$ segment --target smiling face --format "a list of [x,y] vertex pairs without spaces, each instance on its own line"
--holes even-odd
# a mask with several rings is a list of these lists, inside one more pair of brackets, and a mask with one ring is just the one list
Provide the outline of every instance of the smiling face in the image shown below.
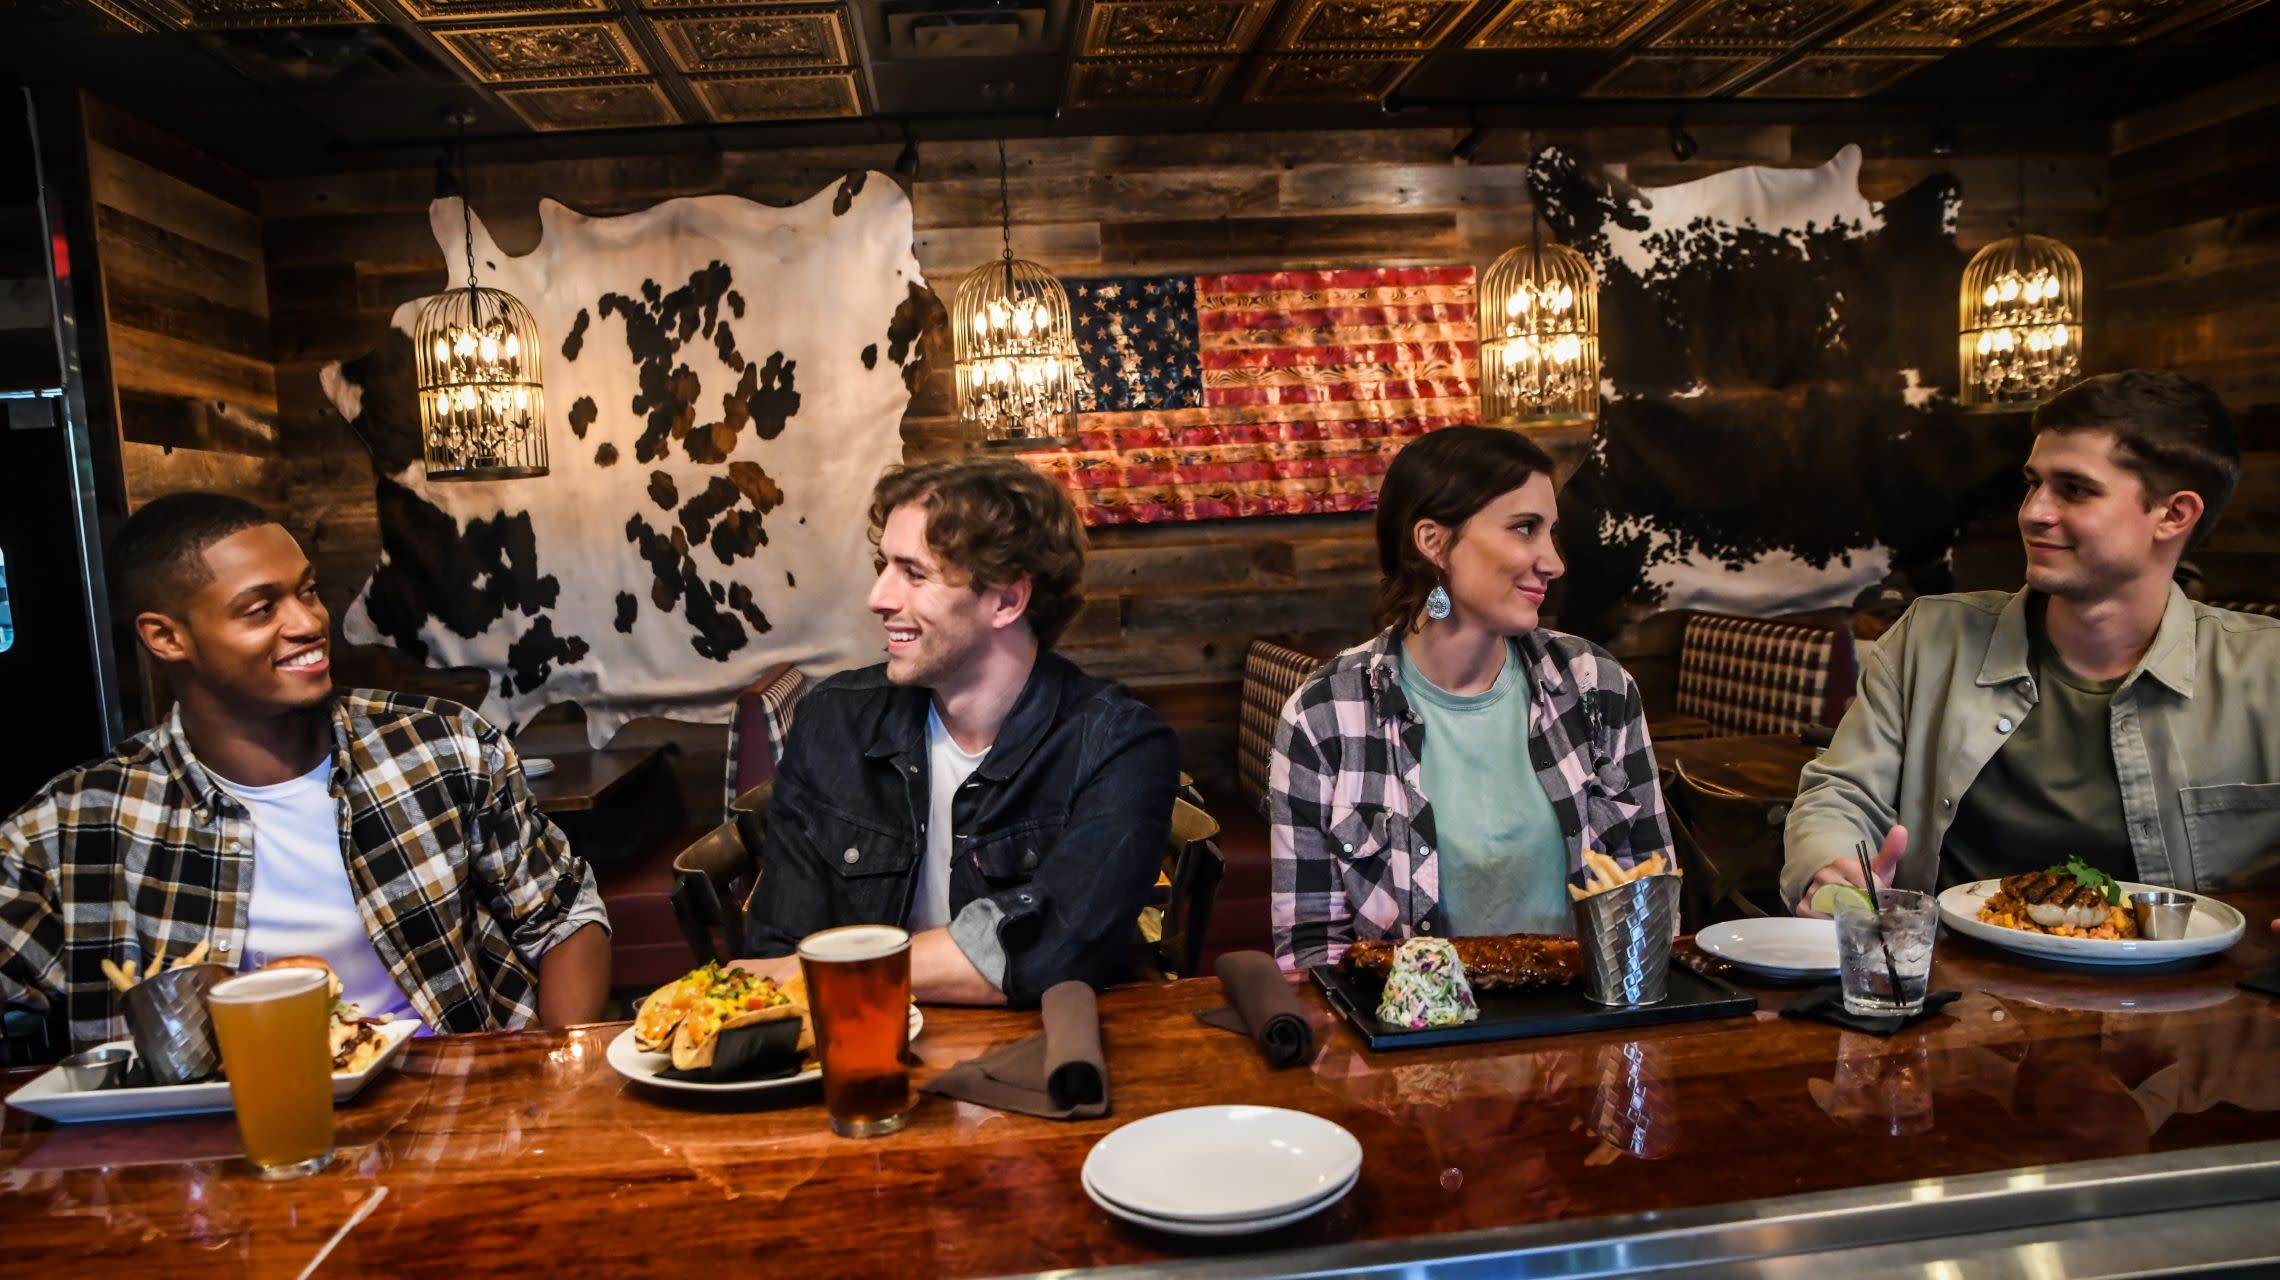
[[868,597],[868,606],[885,624],[887,643],[887,678],[895,684],[935,688],[956,684],[1003,627],[1020,624],[1020,604],[1026,600],[1008,602],[1013,592],[1003,588],[976,591],[967,572],[939,560],[926,538],[927,510],[923,501],[911,501],[893,509],[880,532],[878,576]]
[[2107,599],[2152,576],[2167,580],[2200,511],[2199,498],[2188,491],[2172,495],[2149,495],[2141,478],[2115,461],[2113,433],[2091,429],[2038,433],[2024,470],[2026,491],[2017,515],[2025,551],[2027,586],[2054,597],[2080,602]]
[[177,683],[197,686],[221,704],[249,717],[298,710],[323,703],[332,694],[329,667],[329,614],[317,596],[313,569],[290,533],[275,523],[247,528],[211,543],[202,554],[207,576],[176,610],[138,614],[135,625],[154,655],[174,668]]
[[1431,534],[1423,535],[1441,546],[1420,546],[1443,570],[1456,621],[1485,627],[1503,635],[1518,635],[1537,628],[1548,585],[1564,573],[1564,564],[1554,543],[1558,504],[1550,477],[1539,472],[1518,488],[1493,499],[1464,522],[1452,542]]

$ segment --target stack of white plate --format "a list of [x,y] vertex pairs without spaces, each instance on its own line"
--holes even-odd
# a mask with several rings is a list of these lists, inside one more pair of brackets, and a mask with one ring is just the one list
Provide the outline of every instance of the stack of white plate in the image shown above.
[[1359,1142],[1342,1126],[1306,1113],[1269,1106],[1206,1106],[1163,1113],[1120,1127],[1096,1143],[1082,1169],[1084,1191],[1108,1213],[1138,1225],[1183,1236],[1235,1236],[1293,1224],[1333,1204],[1358,1182],[1362,1154]]

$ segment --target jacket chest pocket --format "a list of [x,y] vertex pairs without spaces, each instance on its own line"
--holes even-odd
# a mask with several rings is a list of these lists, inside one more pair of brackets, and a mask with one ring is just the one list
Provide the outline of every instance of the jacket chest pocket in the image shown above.
[[1402,903],[1407,896],[1408,871],[1395,847],[1396,819],[1382,806],[1361,805],[1334,816],[1327,830],[1329,850],[1357,926],[1358,937],[1384,938],[1400,924]]
[[890,833],[844,821],[827,823],[818,844],[829,867],[853,888],[861,884],[909,874],[917,859],[918,851],[914,841],[897,833]]
[[990,886],[1001,886],[1025,883],[1034,878],[1044,858],[1059,840],[1063,823],[1034,821],[982,835],[970,842],[968,859]]
[[2280,851],[2280,782],[2228,784],[2180,789],[2179,800],[2198,890],[2240,888],[2260,881],[2272,873]]

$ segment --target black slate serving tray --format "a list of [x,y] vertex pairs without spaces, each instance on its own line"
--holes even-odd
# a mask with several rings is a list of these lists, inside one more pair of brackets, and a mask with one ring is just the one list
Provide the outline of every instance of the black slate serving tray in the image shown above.
[[1410,1030],[1381,1023],[1374,1015],[1384,987],[1381,977],[1348,973],[1334,965],[1315,966],[1309,971],[1332,1007],[1373,1049],[1384,1050],[1524,1038],[1750,1015],[1757,1007],[1756,997],[1738,988],[1674,964],[1670,971],[1665,1000],[1651,1005],[1612,1007],[1589,1002],[1575,986],[1510,990],[1475,990],[1479,1019],[1450,1028]]

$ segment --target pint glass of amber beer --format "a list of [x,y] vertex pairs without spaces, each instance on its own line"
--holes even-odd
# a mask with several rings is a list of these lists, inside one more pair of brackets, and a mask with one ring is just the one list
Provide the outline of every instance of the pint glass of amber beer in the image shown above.
[[907,1045],[910,995],[910,935],[900,928],[884,925],[855,925],[826,930],[807,936],[798,946],[825,1088],[827,1110],[833,1132],[846,1137],[880,1136],[902,1129],[912,1102],[903,1056]]
[[261,971],[217,983],[206,996],[244,1146],[257,1175],[266,1179],[294,1178],[319,1171],[332,1159],[334,1124],[328,1023],[331,1003],[328,972],[313,967]]

